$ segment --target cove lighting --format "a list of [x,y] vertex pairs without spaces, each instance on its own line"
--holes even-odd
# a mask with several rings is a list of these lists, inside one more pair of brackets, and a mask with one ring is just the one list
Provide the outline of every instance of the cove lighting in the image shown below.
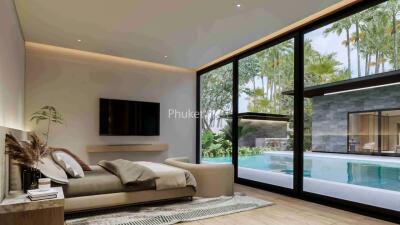
[[376,88],[389,86],[398,85],[400,84],[400,82],[396,82],[398,83],[393,83],[389,84],[379,85],[367,87],[354,89],[350,90],[341,91],[329,93],[325,93],[324,95],[326,96],[328,95],[332,95],[351,92],[362,90],[372,89]]

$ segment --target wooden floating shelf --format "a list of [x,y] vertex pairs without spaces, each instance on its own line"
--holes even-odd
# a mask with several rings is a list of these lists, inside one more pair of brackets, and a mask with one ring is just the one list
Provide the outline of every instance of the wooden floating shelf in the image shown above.
[[168,144],[131,144],[129,145],[91,145],[86,147],[86,151],[90,153],[114,152],[159,152],[168,150]]

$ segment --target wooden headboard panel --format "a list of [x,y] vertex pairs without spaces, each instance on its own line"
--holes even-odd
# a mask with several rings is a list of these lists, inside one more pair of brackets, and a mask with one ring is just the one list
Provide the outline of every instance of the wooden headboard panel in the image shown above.
[[26,140],[26,132],[21,130],[19,130],[3,127],[0,126],[0,201],[4,199],[5,195],[8,193],[9,189],[9,170],[10,164],[8,158],[8,157],[5,153],[5,137],[7,133],[10,133],[14,135],[17,139],[22,140]]

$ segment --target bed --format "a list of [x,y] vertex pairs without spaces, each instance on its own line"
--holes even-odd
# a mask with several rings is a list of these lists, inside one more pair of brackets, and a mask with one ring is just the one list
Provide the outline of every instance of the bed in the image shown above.
[[68,213],[101,208],[148,202],[177,199],[190,199],[195,195],[197,184],[193,175],[188,171],[181,168],[171,166],[164,164],[151,162],[139,161],[134,162],[122,159],[118,159],[110,161],[105,160],[99,161],[97,166],[91,166],[91,171],[86,171],[83,177],[79,178],[69,178],[67,184],[62,185],[65,198],[64,210]]
[[[65,197],[64,209],[65,213],[72,213],[114,207],[136,204],[165,201],[178,200],[191,200],[193,196],[210,197],[215,197],[223,195],[233,195],[233,166],[228,164],[222,165],[200,165],[188,163],[187,158],[177,158],[175,159],[167,159],[165,163],[171,166],[184,169],[190,172],[196,180],[202,182],[195,188],[192,186],[173,188],[161,190],[157,190],[155,182],[146,182],[135,185],[126,186],[122,184],[119,177],[99,166],[90,166],[93,171],[86,171],[84,178],[70,178],[68,184],[62,185]],[[20,181],[18,174],[18,167],[12,167],[10,173],[10,181],[13,185],[10,186],[11,190],[18,190]]]

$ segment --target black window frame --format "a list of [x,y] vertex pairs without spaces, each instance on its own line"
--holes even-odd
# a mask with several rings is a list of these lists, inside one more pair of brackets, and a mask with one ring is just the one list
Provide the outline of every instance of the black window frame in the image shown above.
[[[303,171],[304,149],[303,145],[304,135],[303,131],[304,125],[304,43],[304,38],[306,34],[320,28],[369,8],[387,1],[388,0],[365,0],[352,4],[345,8],[330,14],[324,17],[311,22],[303,26],[296,28],[248,49],[233,55],[221,61],[206,67],[197,71],[196,98],[196,109],[200,113],[200,79],[201,75],[230,63],[233,63],[233,104],[233,125],[232,160],[235,170],[235,183],[241,184],[283,194],[305,200],[338,208],[357,213],[389,221],[400,222],[400,216],[398,211],[360,203],[304,191],[303,188]],[[238,64],[239,60],[258,52],[283,42],[294,38],[294,137],[294,160],[293,189],[290,189],[278,186],[254,181],[241,178],[238,178],[238,144],[237,136],[238,92]],[[200,163],[200,118],[196,119],[196,163]],[[400,77],[400,70],[397,71]]]
[[[400,157],[400,153],[382,153],[382,125],[382,112],[395,111],[399,111],[400,109],[400,108],[396,107],[398,108],[382,108],[370,110],[364,110],[347,112],[347,150],[345,154],[349,154],[349,153],[353,154],[366,155],[390,156]],[[377,113],[377,117],[378,135],[378,152],[372,153],[370,154],[353,152],[349,152],[349,144],[350,134],[349,136],[350,130],[350,116],[351,114],[370,113],[374,113],[376,112]]]

